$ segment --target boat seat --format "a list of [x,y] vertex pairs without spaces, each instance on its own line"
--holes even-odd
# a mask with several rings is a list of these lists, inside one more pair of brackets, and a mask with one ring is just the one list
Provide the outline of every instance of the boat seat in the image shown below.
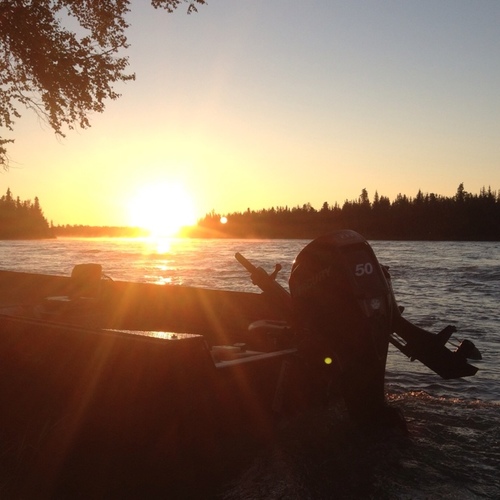
[[102,268],[101,264],[81,264],[74,266],[71,275],[67,295],[45,297],[42,303],[41,314],[47,318],[47,316],[55,318],[63,317],[65,319],[72,316],[80,316],[83,314],[87,314],[94,309],[98,301],[100,295]]
[[102,266],[99,264],[81,264],[74,266],[71,275],[70,291],[69,294],[70,298],[98,298],[100,291],[102,273]]

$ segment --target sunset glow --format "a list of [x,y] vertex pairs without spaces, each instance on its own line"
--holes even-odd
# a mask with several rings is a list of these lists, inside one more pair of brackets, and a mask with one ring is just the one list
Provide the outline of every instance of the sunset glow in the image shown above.
[[[91,128],[68,130],[64,138],[52,133],[36,113],[21,108],[13,133],[1,127],[8,145],[11,167],[2,177],[2,194],[9,188],[24,201],[38,197],[48,220],[56,225],[122,226],[141,225],[156,233],[174,233],[181,226],[212,213],[223,215],[308,204],[318,211],[326,201],[331,206],[356,199],[365,188],[372,202],[376,193],[393,201],[401,194],[414,198],[420,192],[452,197],[462,182],[468,192],[477,193],[482,187],[500,189],[499,51],[500,43],[500,2],[241,2],[219,0],[202,7],[196,15],[186,15],[181,7],[174,15],[152,7],[149,2],[130,2],[128,41],[129,70],[137,79],[115,87],[121,98],[107,101],[105,112],[90,115]],[[182,195],[171,185],[147,190],[161,183],[182,185]],[[226,228],[234,223],[230,216]]]
[[129,207],[130,219],[130,225],[143,228],[149,231],[151,236],[156,237],[176,236],[183,227],[194,225],[196,222],[196,217],[194,207],[192,200],[183,187],[177,184],[165,183],[147,186],[141,189],[130,203]]

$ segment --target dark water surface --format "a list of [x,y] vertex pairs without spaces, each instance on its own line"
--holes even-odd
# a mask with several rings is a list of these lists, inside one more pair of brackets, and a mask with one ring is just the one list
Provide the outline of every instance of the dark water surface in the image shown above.
[[[500,244],[477,242],[377,242],[372,245],[381,263],[389,266],[397,302],[405,307],[404,317],[416,324],[436,333],[449,323],[457,326],[456,341],[467,338],[473,341],[483,354],[483,360],[472,363],[479,367],[478,375],[467,379],[444,381],[417,362],[412,362],[391,347],[388,360],[386,382],[387,398],[402,410],[408,422],[409,436],[365,434],[352,429],[339,409],[311,414],[285,424],[276,443],[261,452],[235,480],[222,488],[220,496],[227,499],[327,499],[331,498],[460,499],[500,498]],[[176,240],[159,242],[121,239],[60,239],[47,241],[0,242],[0,267],[4,269],[55,274],[69,274],[76,263],[97,262],[103,265],[104,271],[114,279],[191,285],[212,288],[257,291],[250,281],[246,272],[234,259],[234,253],[239,251],[255,264],[271,271],[278,262],[283,265],[279,280],[286,285],[293,259],[308,241],[294,240]]]

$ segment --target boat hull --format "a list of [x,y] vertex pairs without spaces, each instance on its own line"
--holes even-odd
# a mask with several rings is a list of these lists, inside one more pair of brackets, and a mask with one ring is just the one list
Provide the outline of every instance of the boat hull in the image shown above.
[[101,280],[93,294],[84,298],[80,295],[71,277],[0,271],[0,303],[4,312],[30,316],[36,315],[43,319],[76,323],[84,326],[133,330],[160,330],[203,334],[210,345],[214,345],[240,341],[252,322],[263,319],[279,319],[283,318],[261,294],[221,290],[214,290],[174,285],[170,286],[109,280]]
[[198,335],[135,333],[85,328],[80,326],[25,318],[0,315],[0,428],[5,449],[13,450],[14,457],[24,450],[23,464],[30,464],[22,485],[27,493],[44,490],[43,496],[51,497],[55,492],[67,494],[84,491],[88,494],[104,494],[117,481],[123,486],[128,480],[167,483],[177,483],[186,472],[196,470],[201,475],[208,461],[224,463],[228,445],[244,437],[254,443],[264,442],[273,436],[275,417],[290,408],[290,401],[312,404],[310,387],[291,382],[290,375],[297,380],[310,381],[296,357],[296,349],[288,349],[266,353],[242,353],[240,357],[216,359],[203,337]]

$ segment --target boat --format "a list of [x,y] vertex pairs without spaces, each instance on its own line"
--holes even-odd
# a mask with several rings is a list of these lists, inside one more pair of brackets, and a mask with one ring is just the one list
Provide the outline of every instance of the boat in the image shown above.
[[75,471],[91,467],[94,473],[109,479],[111,470],[142,470],[162,477],[174,464],[190,464],[226,454],[224,443],[246,434],[257,441],[271,438],[277,420],[316,407],[326,407],[332,399],[341,400],[354,424],[361,427],[395,427],[405,430],[404,417],[385,401],[384,380],[389,342],[412,360],[417,359],[445,379],[475,375],[477,369],[467,359],[481,359],[478,349],[466,340],[454,352],[445,346],[455,328],[449,326],[436,335],[405,320],[393,294],[388,269],[379,263],[369,243],[355,231],[341,230],[313,240],[298,254],[291,271],[288,291],[275,280],[281,266],[277,265],[272,274],[254,265],[238,252],[235,256],[261,291],[256,293],[118,281],[103,276],[101,265],[93,263],[76,265],[71,276],[53,276],[0,270],[0,428],[8,430],[10,440],[37,441],[35,476],[51,488],[64,476],[66,485],[75,483]]

